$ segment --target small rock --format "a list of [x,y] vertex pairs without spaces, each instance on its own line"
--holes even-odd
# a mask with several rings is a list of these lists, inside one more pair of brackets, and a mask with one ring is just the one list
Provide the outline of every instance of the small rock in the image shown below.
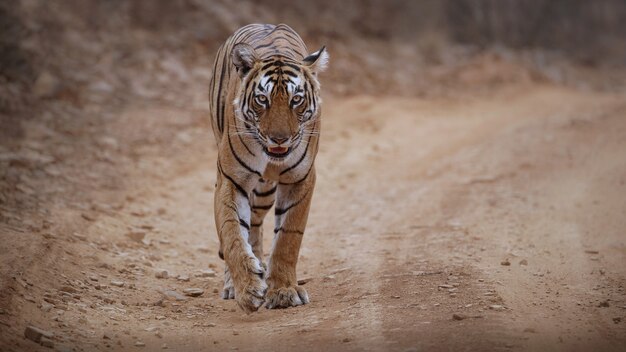
[[453,320],[463,320],[467,318],[467,316],[463,314],[454,313],[452,316]]
[[615,317],[612,319],[615,324],[619,324],[622,320],[621,317]]
[[204,292],[205,291],[199,288],[188,288],[183,290],[183,293],[188,296],[195,297],[201,296]]
[[313,280],[313,278],[311,277],[304,277],[306,278],[302,278],[297,281],[297,284],[300,285],[304,285],[309,282]]
[[183,274],[179,275],[178,275],[176,279],[180,281],[186,282],[190,281],[190,280],[189,276],[185,275],[181,275]]
[[504,306],[500,305],[490,305],[489,308],[490,309],[497,311],[501,311],[504,310]]
[[155,271],[155,277],[158,278],[168,278],[169,276],[169,274],[167,270],[162,269],[158,269],[156,270]]
[[49,312],[52,308],[56,307],[54,305],[44,301],[44,302],[41,303],[41,307],[42,311],[47,312]]
[[204,269],[194,275],[197,277],[215,277],[216,275],[215,271],[211,269]]
[[157,330],[156,332],[155,330],[155,336],[159,338],[161,338],[164,336],[160,333],[161,332]]
[[161,293],[164,295],[169,299],[173,299],[177,301],[184,301],[188,298],[175,291],[171,290],[166,290]]
[[146,235],[146,232],[144,231],[131,231],[126,234],[127,238],[128,237],[133,241],[139,243],[144,243],[141,241],[143,241]]
[[610,305],[608,301],[609,300],[607,300],[600,302],[598,305],[598,307],[609,307]]
[[392,295],[391,298],[398,299],[401,297],[397,295]]
[[102,338],[106,340],[110,340],[111,338],[109,334],[108,333],[104,333]]
[[533,328],[532,328],[528,327],[530,328],[526,328],[522,331],[525,333],[536,333],[536,330]]
[[526,259],[522,259],[519,263],[519,265],[526,266],[528,265],[528,261]]
[[503,266],[510,266],[511,264],[509,260],[510,259],[506,259],[500,263]]
[[599,254],[599,251],[597,250],[585,250],[584,252],[588,254]]
[[49,98],[55,96],[59,92],[61,85],[60,80],[49,72],[45,71],[38,76],[33,85],[33,93],[36,97],[41,98]]
[[69,286],[63,286],[58,290],[60,291],[70,293],[75,293],[79,292],[73,287]]
[[345,337],[342,341],[343,343],[347,343],[351,341],[351,339],[346,337],[346,339]]
[[88,221],[92,221],[92,222],[96,220],[96,218],[90,214],[86,213],[81,213],[81,217],[86,220]]
[[168,345],[164,343],[163,345],[162,343],[161,349],[168,349]]
[[54,342],[50,339],[46,337],[41,337],[41,339],[39,343],[44,347],[50,348],[54,348]]
[[155,319],[158,320],[165,320],[166,318],[165,316],[159,315],[160,316],[156,316]]
[[199,245],[201,246],[197,246],[196,248],[199,252],[206,253],[210,253],[210,249],[209,247],[204,245]]
[[136,341],[134,345],[134,346],[139,347],[144,347],[146,346],[144,342],[140,341]]
[[448,284],[441,284],[437,286],[439,287],[437,288],[447,289],[451,289],[455,286]]
[[37,343],[40,343],[43,337],[50,339],[55,335],[51,332],[32,326],[27,326],[24,332],[24,336],[28,339]]
[[122,287],[125,285],[125,282],[121,281],[112,281],[109,283],[113,286]]

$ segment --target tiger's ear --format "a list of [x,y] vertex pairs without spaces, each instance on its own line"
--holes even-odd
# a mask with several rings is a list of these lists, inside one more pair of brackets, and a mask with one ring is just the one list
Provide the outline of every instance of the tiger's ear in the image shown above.
[[303,65],[309,67],[311,71],[315,74],[325,71],[328,65],[329,55],[324,45],[322,48],[306,57],[303,60]]
[[258,59],[255,51],[253,47],[244,43],[240,43],[235,45],[232,49],[231,54],[232,61],[238,72],[240,77],[244,77],[250,70],[254,65]]

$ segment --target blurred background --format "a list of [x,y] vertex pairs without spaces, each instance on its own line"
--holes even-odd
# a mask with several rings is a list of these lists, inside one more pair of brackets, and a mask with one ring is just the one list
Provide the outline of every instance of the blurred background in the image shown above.
[[[621,76],[614,73],[626,64],[626,2],[619,0],[458,0],[388,1],[366,0],[333,1],[277,0],[273,1],[151,0],[122,1],[73,0],[53,1],[22,0],[1,2],[0,7],[0,105],[3,139],[20,136],[20,119],[37,117],[36,111],[53,113],[59,109],[113,109],[130,101],[155,100],[185,106],[204,103],[211,65],[216,49],[238,27],[252,22],[287,23],[300,33],[312,51],[327,44],[332,57],[330,70],[324,77],[325,91],[342,94],[379,94],[420,95],[437,94],[472,83],[518,79],[543,79],[602,89],[617,89],[623,87]],[[610,70],[605,76],[590,75],[589,70]]]

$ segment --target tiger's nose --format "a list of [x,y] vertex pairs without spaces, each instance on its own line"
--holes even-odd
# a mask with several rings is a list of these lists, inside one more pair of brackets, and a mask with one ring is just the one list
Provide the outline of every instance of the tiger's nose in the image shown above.
[[270,140],[275,143],[279,145],[287,141],[288,139],[289,138],[279,137],[270,137]]

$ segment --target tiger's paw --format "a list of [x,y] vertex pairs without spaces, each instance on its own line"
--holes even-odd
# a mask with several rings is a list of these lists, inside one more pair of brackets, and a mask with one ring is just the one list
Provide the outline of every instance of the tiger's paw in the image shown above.
[[266,309],[272,309],[294,307],[310,303],[306,290],[302,286],[293,285],[295,286],[282,287],[270,289],[265,296],[266,304]]
[[241,269],[245,269],[242,273],[233,280],[235,288],[234,298],[241,309],[248,313],[256,311],[265,301],[265,297],[268,287],[264,279],[264,271],[258,259],[254,258],[249,258],[249,262]]

